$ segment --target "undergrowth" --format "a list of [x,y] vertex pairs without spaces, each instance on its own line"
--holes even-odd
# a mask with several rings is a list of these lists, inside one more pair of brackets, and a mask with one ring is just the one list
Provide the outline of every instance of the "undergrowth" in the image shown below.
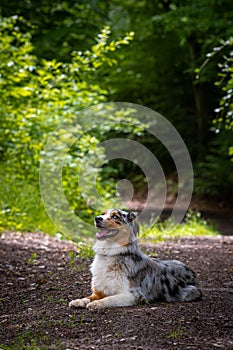
[[[32,232],[41,231],[62,239],[71,239],[72,236],[68,237],[64,235],[56,227],[51,221],[47,215],[41,200],[39,189],[37,185],[18,181],[6,174],[1,174],[0,181],[1,202],[0,207],[0,232],[7,230],[13,231]],[[173,239],[185,236],[204,236],[215,235],[218,233],[215,227],[201,217],[200,213],[196,213],[188,212],[185,221],[180,224],[168,220],[164,222],[156,221],[140,225],[140,239],[155,242],[163,241],[169,239]],[[78,249],[83,257],[87,257],[92,255],[90,247],[94,241],[93,232],[89,233],[85,233],[81,239],[78,239]],[[94,212],[89,218],[90,222],[93,222]]]
[[56,234],[56,228],[48,217],[41,200],[39,187],[35,178],[35,184],[29,183],[9,174],[0,171],[0,191],[1,195],[0,206],[0,232],[4,230],[21,231],[39,231],[46,232],[50,234]]
[[213,236],[219,233],[215,226],[210,222],[202,218],[200,212],[191,212],[191,211],[187,213],[184,223],[178,224],[173,221],[167,220],[163,222],[153,222],[148,225],[141,225],[141,231],[140,236],[143,241],[150,241],[154,243],[164,241],[170,239],[175,239],[183,237],[202,236]]

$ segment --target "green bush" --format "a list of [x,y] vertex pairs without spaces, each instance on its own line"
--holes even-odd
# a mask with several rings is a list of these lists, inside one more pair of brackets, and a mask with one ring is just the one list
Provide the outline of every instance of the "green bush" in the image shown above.
[[187,214],[184,222],[178,225],[174,222],[167,220],[164,222],[157,222],[154,224],[146,225],[142,225],[140,237],[141,235],[143,242],[148,240],[154,242],[154,243],[166,240],[173,239],[177,239],[182,237],[203,236],[215,236],[218,232],[214,225],[200,217],[202,216],[197,212],[191,212],[190,210]]
[[[111,58],[111,53],[123,45],[127,45],[133,37],[133,33],[128,34],[122,39],[111,41],[109,27],[104,28],[96,40],[96,44],[91,49],[84,52],[73,52],[71,61],[67,63],[38,59],[33,53],[30,34],[22,33],[19,29],[18,23],[23,21],[25,26],[29,25],[20,17],[0,18],[0,63],[1,87],[0,102],[1,106],[0,145],[1,178],[0,187],[1,194],[0,223],[1,229],[7,229],[30,230],[41,229],[48,232],[54,232],[55,228],[47,217],[40,198],[39,185],[39,167],[44,148],[49,136],[62,122],[68,124],[75,125],[76,137],[79,137],[79,142],[70,149],[63,171],[63,187],[73,210],[85,217],[90,215],[88,208],[87,199],[82,197],[79,191],[75,172],[82,167],[84,157],[87,150],[92,152],[97,163],[104,158],[104,154],[97,149],[96,144],[104,138],[105,132],[104,128],[95,131],[94,135],[83,132],[82,127],[79,123],[77,112],[85,108],[107,101],[108,92],[97,83],[98,79],[109,66],[117,65],[116,59]],[[105,196],[112,192],[112,182],[106,179],[105,184],[109,191],[102,191],[101,196]],[[58,142],[69,136],[65,128],[63,132],[57,132]],[[118,118],[120,128],[120,121],[125,115],[124,111]],[[102,178],[100,173],[98,178],[101,183]]]

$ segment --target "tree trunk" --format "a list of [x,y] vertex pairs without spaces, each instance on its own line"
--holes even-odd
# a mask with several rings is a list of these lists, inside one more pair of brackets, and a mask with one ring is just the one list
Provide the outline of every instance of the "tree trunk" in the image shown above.
[[[197,81],[193,72],[193,79],[192,83],[193,87],[193,93],[196,110],[197,124],[198,151],[197,160],[203,160],[206,150],[207,143],[208,123],[208,117],[206,101],[206,93],[204,84]],[[194,72],[198,65],[196,57],[199,57],[199,45],[194,40],[190,39],[189,43],[190,53],[190,65],[193,71]]]
[[196,82],[193,82],[193,91],[196,109],[197,122],[198,144],[198,161],[203,160],[206,150],[207,142],[208,124],[208,120],[207,122],[208,117],[206,107],[206,98],[205,91],[203,86],[199,84],[196,84]]

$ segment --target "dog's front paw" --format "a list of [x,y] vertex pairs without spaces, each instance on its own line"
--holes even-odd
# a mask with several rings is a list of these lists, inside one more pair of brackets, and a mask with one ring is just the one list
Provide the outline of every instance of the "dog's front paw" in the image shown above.
[[105,307],[102,301],[100,300],[96,300],[92,302],[91,302],[86,305],[87,308],[91,310],[101,309]]
[[69,308],[84,308],[86,307],[89,302],[90,304],[90,299],[86,298],[81,298],[83,299],[78,299],[72,300],[69,304]]

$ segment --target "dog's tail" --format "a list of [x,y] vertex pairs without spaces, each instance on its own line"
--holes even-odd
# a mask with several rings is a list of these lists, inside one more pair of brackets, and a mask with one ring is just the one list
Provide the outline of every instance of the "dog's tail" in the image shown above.
[[184,287],[182,291],[183,297],[183,301],[191,302],[194,301],[198,301],[202,300],[202,293],[200,289],[194,285],[188,285]]

